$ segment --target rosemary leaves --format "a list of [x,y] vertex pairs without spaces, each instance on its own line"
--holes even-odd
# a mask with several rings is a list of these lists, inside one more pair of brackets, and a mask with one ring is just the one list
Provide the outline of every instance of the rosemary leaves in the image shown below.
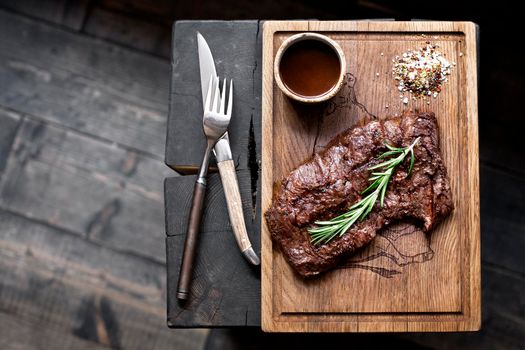
[[410,146],[403,148],[397,148],[385,143],[388,150],[378,157],[380,159],[391,157],[389,159],[373,166],[367,169],[373,171],[369,180],[370,184],[362,193],[365,197],[351,206],[347,212],[329,220],[325,221],[315,221],[316,226],[309,229],[312,244],[323,244],[327,243],[337,236],[342,236],[358,219],[363,220],[372,210],[378,198],[382,207],[384,204],[384,200],[389,181],[396,167],[404,161],[410,153],[410,163],[407,176],[410,174],[414,164],[414,148],[421,138],[418,137]]

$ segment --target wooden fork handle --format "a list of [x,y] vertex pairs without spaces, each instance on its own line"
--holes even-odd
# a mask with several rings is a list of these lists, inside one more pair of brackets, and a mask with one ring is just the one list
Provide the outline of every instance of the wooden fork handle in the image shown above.
[[177,299],[182,300],[188,299],[190,287],[197,243],[198,234],[200,229],[200,225],[202,217],[206,185],[200,182],[196,182],[195,184],[186,235],[181,266],[178,283],[177,294]]
[[222,183],[224,190],[227,204],[230,221],[237,243],[244,257],[251,263],[255,265],[259,265],[260,261],[253,249],[247,233],[244,217],[242,203],[234,164],[233,160],[226,160],[218,163],[218,166]]

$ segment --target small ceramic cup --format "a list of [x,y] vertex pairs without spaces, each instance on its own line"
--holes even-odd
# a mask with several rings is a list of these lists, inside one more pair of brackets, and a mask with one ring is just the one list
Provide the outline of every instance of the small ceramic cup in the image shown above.
[[[321,34],[306,32],[293,35],[286,39],[279,48],[276,54],[274,62],[274,76],[278,87],[282,90],[285,95],[294,100],[304,103],[318,103],[328,100],[336,95],[342,87],[346,70],[346,61],[344,53],[338,43],[328,37]],[[339,59],[340,67],[339,77],[336,84],[327,91],[319,95],[313,96],[306,96],[300,95],[290,89],[284,84],[280,74],[280,65],[283,55],[287,49],[296,43],[305,40],[315,40],[326,44],[335,51],[336,54]]]

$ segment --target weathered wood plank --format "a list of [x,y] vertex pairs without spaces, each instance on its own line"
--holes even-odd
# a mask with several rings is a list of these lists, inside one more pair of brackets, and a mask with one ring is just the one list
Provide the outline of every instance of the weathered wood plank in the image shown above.
[[[166,240],[168,277],[168,325],[172,327],[202,327],[247,325],[255,326],[260,324],[260,267],[251,266],[242,256],[236,242],[229,222],[224,195],[218,173],[209,176],[205,210],[198,243],[196,263],[190,298],[186,304],[179,304],[175,297],[193,185],[196,177],[188,176],[166,179],[165,186],[166,218],[166,230],[168,236]],[[251,199],[242,198],[245,211],[245,218],[250,239],[257,254],[260,252],[259,219],[252,216]],[[240,171],[238,174],[241,190],[250,185],[248,171]]]
[[2,86],[0,93],[0,105],[56,123],[160,157],[163,153],[167,106],[169,64],[163,60],[70,32],[42,23],[38,23],[0,10],[0,79]]
[[200,232],[196,264],[194,268],[194,276],[191,286],[190,298],[185,304],[181,304],[175,297],[185,235],[171,236],[166,239],[168,262],[168,326],[177,328],[198,327],[260,326],[260,269],[251,265],[242,257],[230,230],[225,231],[205,232]]
[[154,259],[159,262],[165,262],[162,178],[174,173],[161,162],[106,142],[102,142],[66,129],[49,125],[40,121],[26,120],[20,128],[0,186],[0,206],[67,230],[120,250],[127,250]]
[[109,349],[110,347],[92,341],[88,341],[75,336],[70,332],[66,332],[62,329],[51,327],[33,320],[21,318],[11,314],[0,312],[0,328],[3,332],[0,338],[0,348],[6,350],[15,349],[34,350],[41,349],[59,349],[98,350]]
[[481,228],[483,245],[482,260],[525,275],[525,256],[522,251],[525,246],[525,208],[521,205],[525,200],[525,179],[482,164],[480,169],[481,187]]
[[166,58],[169,58],[171,49],[171,32],[169,24],[158,23],[160,21],[148,21],[144,19],[105,9],[97,6],[93,8],[84,26],[83,31],[91,35],[108,40],[115,43]]
[[196,34],[198,30],[206,39],[215,58],[217,73],[220,77],[234,80],[234,93],[233,112],[229,129],[230,141],[234,158],[239,169],[248,169],[250,162],[250,144],[254,142],[253,137],[260,137],[258,132],[250,133],[253,123],[260,120],[260,89],[259,85],[261,70],[260,60],[259,21],[179,21],[174,24],[173,41],[171,94],[165,160],[167,164],[177,170],[182,166],[200,164],[206,143],[202,128],[202,103]]
[[[37,268],[33,263],[41,262],[43,271],[48,271],[66,278],[74,278],[74,282],[89,281],[93,289],[103,289],[110,293],[123,293],[129,301],[138,300],[144,302],[152,307],[160,308],[163,302],[164,288],[165,284],[163,275],[164,271],[162,264],[115,251],[45,224],[36,224],[24,217],[0,209],[2,233],[1,240],[3,256],[6,262],[23,261],[28,267]],[[17,283],[16,272],[3,277],[4,286]],[[128,268],[133,264],[133,269]]]
[[198,331],[188,331],[184,335],[171,332],[164,327],[165,307],[165,269],[163,264],[121,253],[87,241],[82,238],[1,210],[0,215],[0,269],[2,278],[0,282],[0,310],[27,322],[41,323],[54,329],[60,329],[79,338],[118,348],[200,348],[205,334]]
[[[218,75],[235,76],[234,89],[236,97],[234,104],[234,116],[229,129],[233,153],[238,165],[238,176],[248,233],[256,252],[260,252],[260,201],[257,195],[259,191],[260,119],[260,80],[260,36],[258,32],[257,22],[214,22],[177,22],[174,31],[174,43],[171,102],[167,136],[166,163],[176,169],[183,170],[178,165],[198,165],[204,148],[194,147],[196,140],[202,141],[200,82],[197,59],[196,30],[200,31],[208,40],[216,60]],[[174,327],[260,325],[260,290],[259,269],[248,265],[239,252],[229,221],[222,187],[218,174],[211,174],[209,178],[205,209],[198,252],[198,260],[192,288],[192,299],[183,306],[176,301],[175,294],[190,203],[195,176],[188,176],[165,180],[168,272],[168,325]],[[225,47],[213,48],[213,42],[225,36],[238,38]],[[242,114],[250,116],[245,119],[236,119]],[[187,144],[193,144],[189,150]],[[239,45],[232,49],[231,45]],[[188,123],[188,119],[196,122]]]
[[0,180],[1,178],[9,155],[11,150],[12,144],[21,121],[21,117],[17,114],[6,111],[0,109]]
[[[195,176],[182,176],[174,178],[166,178],[164,186],[165,195],[166,233],[169,236],[185,234],[187,226],[187,219],[189,215],[193,190],[196,178]],[[231,226],[229,221],[224,192],[220,179],[218,174],[210,174],[208,178],[208,182],[201,229],[204,232],[209,232],[231,230]],[[256,218],[251,199],[249,195],[251,186],[250,174],[248,170],[239,170],[237,174],[247,230],[254,240],[259,240],[259,222]]]
[[5,0],[0,3],[0,7],[22,14],[32,17],[45,20],[54,23],[76,30],[81,29],[88,12],[89,0],[48,0],[44,1],[34,0]]

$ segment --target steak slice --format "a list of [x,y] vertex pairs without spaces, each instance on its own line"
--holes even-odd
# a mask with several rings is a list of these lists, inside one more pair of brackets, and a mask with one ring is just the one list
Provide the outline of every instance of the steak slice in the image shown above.
[[[333,268],[344,258],[370,242],[383,227],[397,221],[416,222],[426,233],[453,210],[453,205],[449,181],[439,150],[437,121],[433,113],[419,113],[370,122],[363,126],[348,129],[331,141],[325,149],[298,167],[279,183],[275,183],[272,204],[264,214],[271,236],[295,271],[303,277],[314,276]],[[422,140],[414,147],[415,161],[411,174],[407,177],[408,161],[397,167],[388,186],[383,207],[377,202],[372,211],[364,220],[358,221],[344,234],[325,244],[314,246],[307,230],[317,220],[327,220],[343,213],[362,197],[360,193],[368,186],[369,167],[378,163],[377,157],[386,150],[384,140],[397,147],[408,147],[419,136]]]

